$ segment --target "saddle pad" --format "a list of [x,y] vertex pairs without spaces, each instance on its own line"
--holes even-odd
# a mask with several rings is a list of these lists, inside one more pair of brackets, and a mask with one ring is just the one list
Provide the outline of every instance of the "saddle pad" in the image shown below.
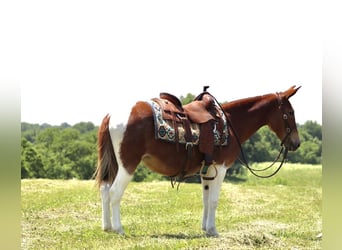
[[[157,139],[164,140],[170,142],[178,142],[182,144],[186,144],[185,135],[185,130],[182,123],[175,123],[178,129],[178,138],[176,138],[176,133],[175,129],[171,120],[164,120],[162,116],[162,110],[158,103],[152,100],[147,101],[151,105],[153,113],[155,129],[155,138]],[[228,144],[228,134],[227,123],[224,118],[224,127],[222,136],[218,130],[214,130],[214,142],[216,146],[224,146]],[[199,128],[199,124],[195,123],[190,123],[190,127],[192,134],[192,143],[198,146],[199,142],[200,131]],[[219,142],[223,141],[223,143]]]

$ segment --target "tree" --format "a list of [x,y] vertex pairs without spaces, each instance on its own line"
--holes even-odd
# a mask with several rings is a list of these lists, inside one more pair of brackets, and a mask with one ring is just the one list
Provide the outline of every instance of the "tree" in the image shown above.
[[34,148],[32,144],[26,139],[22,137],[21,144],[21,178],[40,178],[44,177],[43,164],[41,158],[41,157]]
[[312,136],[312,138],[316,138],[321,141],[322,139],[322,131],[321,124],[320,126],[317,122],[311,121],[307,121],[302,125],[300,127],[301,129],[306,131],[306,132]]
[[95,129],[95,125],[91,122],[81,122],[76,124],[72,127],[76,129],[81,133],[86,133],[91,131]]
[[268,144],[263,144],[262,142],[262,138],[260,133],[255,133],[255,134],[251,136],[249,140],[248,140],[242,145],[244,153],[246,160],[254,162],[258,162],[267,161],[269,157],[268,146]]
[[308,121],[303,125],[297,125],[299,134],[301,140],[301,144],[299,148],[295,152],[291,152],[288,157],[290,162],[294,162],[314,164],[321,164],[322,146],[322,141],[318,138],[322,138],[321,130],[321,126],[314,122]]
[[54,144],[55,146],[55,142],[59,135],[60,131],[60,129],[56,127],[51,127],[44,129],[37,137],[37,145],[39,145],[39,147],[43,147],[49,150]]
[[180,100],[182,104],[183,105],[187,104],[191,102],[195,99],[195,96],[193,94],[189,93],[186,95],[186,97],[181,96],[180,99]]
[[24,122],[22,122],[21,125],[21,136],[29,141],[29,142],[34,143],[34,142],[36,138],[37,134],[39,134],[40,130],[40,128],[39,124],[31,124]]

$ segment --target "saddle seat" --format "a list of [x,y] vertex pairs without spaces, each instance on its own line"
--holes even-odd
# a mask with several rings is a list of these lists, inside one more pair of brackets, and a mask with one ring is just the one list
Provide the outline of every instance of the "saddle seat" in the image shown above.
[[210,120],[220,118],[215,108],[214,101],[210,95],[204,95],[201,100],[197,100],[197,98],[192,102],[183,106],[182,105],[180,100],[175,96],[171,94],[163,92],[164,93],[160,93],[160,99],[154,99],[161,107],[163,111],[163,118],[167,120],[173,120],[176,122],[181,122],[188,117],[191,122],[200,124],[206,122]]

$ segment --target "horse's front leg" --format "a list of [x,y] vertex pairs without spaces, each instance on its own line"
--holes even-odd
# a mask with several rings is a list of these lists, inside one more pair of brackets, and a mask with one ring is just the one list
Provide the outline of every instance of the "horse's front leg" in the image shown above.
[[[202,176],[203,199],[203,206],[204,204],[203,213],[202,228],[208,236],[218,236],[215,223],[216,209],[217,209],[220,190],[226,171],[226,169],[223,164],[222,166],[216,166],[217,170],[217,177],[213,180],[204,180]],[[206,177],[215,176],[215,170],[212,165],[208,170]]]
[[206,231],[207,226],[208,208],[209,189],[209,186],[208,181],[202,179],[202,187],[203,195],[202,199],[203,203],[203,209],[202,226],[202,230]]

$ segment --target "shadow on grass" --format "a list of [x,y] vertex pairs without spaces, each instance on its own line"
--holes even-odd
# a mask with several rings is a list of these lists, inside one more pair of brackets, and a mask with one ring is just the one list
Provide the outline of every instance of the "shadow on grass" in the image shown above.
[[203,232],[203,234],[186,234],[180,233],[176,234],[164,233],[166,234],[155,235],[151,235],[151,238],[159,238],[176,239],[195,239],[206,238],[206,236]]
[[[226,175],[224,181],[229,182],[235,184],[239,184],[247,181],[248,179],[249,178],[245,175]],[[185,178],[185,179],[180,181],[179,183],[196,183],[200,184],[201,182],[201,178],[199,174],[194,176],[193,176]],[[170,181],[169,178],[168,181]],[[168,178],[170,177],[165,177]]]
[[225,177],[225,181],[227,181],[234,184],[237,184],[245,182],[248,180],[247,177],[243,177],[232,175],[234,176],[227,176]]

